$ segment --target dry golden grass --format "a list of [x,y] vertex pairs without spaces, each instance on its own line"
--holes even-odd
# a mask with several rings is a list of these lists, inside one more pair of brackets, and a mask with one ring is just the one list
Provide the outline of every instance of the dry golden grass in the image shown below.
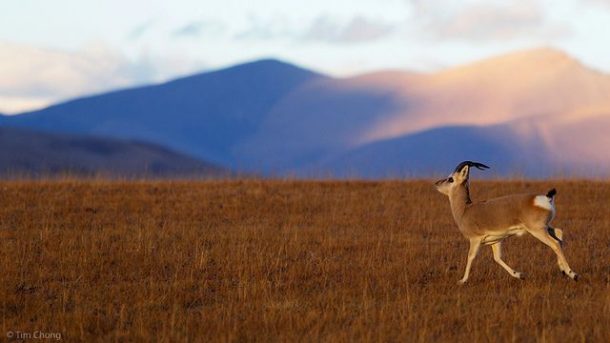
[[545,192],[552,186],[559,188],[557,226],[564,229],[567,241],[566,255],[573,269],[583,277],[575,283],[559,273],[552,250],[530,236],[508,238],[505,245],[505,258],[512,267],[526,273],[526,281],[514,280],[492,260],[490,248],[484,248],[475,262],[469,283],[462,287],[455,285],[464,270],[468,244],[453,224],[447,199],[433,190],[429,182],[307,182],[253,181],[169,182],[126,182],[82,181],[1,183],[0,211],[1,301],[3,332],[59,332],[66,341],[272,341],[489,341],[610,342],[610,183],[569,181],[542,183],[521,181],[503,182],[476,182],[471,186],[474,200],[520,191]]

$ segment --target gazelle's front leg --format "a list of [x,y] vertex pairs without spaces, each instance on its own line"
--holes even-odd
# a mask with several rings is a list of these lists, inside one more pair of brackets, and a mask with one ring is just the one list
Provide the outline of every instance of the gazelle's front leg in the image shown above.
[[491,246],[493,253],[493,257],[496,262],[501,266],[512,276],[519,279],[524,279],[523,273],[515,271],[502,260],[501,244],[503,244],[501,242],[497,242]]
[[467,263],[464,275],[462,279],[458,281],[458,284],[464,284],[468,279],[472,263],[478,252],[480,247],[481,242],[481,238],[473,238],[475,239],[470,239],[470,245],[468,255]]

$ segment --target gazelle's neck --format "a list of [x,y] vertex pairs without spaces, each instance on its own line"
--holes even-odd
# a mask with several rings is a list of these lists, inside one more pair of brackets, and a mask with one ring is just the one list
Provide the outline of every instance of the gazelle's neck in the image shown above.
[[472,203],[469,192],[468,180],[461,185],[457,187],[450,193],[449,197],[452,213],[454,218],[457,223],[459,223],[461,218],[462,217],[467,206]]

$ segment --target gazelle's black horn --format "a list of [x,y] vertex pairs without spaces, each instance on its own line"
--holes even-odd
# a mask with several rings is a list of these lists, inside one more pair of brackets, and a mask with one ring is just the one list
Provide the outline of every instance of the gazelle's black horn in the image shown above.
[[481,170],[490,169],[488,168],[491,168],[486,165],[481,163],[470,161],[463,161],[465,162],[461,162],[455,169],[454,172],[456,172],[460,171],[463,167],[467,166],[474,167]]

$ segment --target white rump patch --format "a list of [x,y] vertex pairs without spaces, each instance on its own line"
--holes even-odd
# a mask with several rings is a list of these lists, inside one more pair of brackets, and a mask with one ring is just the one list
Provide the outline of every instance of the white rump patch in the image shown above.
[[554,211],[554,206],[551,200],[547,196],[543,195],[539,195],[534,198],[534,206],[545,209],[550,211]]

